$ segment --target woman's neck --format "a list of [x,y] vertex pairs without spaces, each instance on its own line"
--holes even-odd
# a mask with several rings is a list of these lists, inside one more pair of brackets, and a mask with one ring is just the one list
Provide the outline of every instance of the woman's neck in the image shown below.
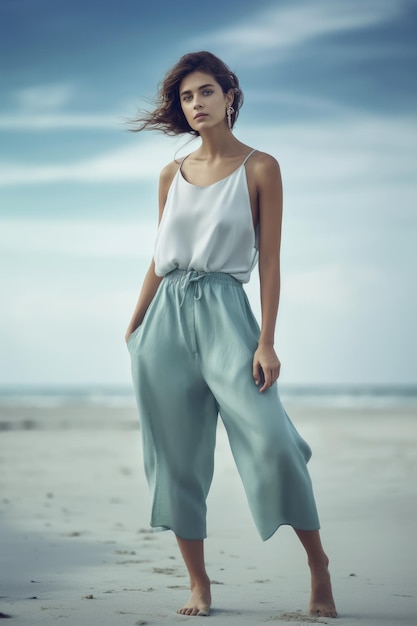
[[241,151],[244,144],[235,138],[233,134],[228,130],[212,128],[208,132],[200,134],[202,142],[201,146],[196,150],[196,156],[208,160],[215,160],[222,157],[231,156]]

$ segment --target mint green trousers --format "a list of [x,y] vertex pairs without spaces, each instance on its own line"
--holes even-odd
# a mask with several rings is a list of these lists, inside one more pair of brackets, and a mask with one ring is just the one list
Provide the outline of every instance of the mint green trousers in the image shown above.
[[206,538],[206,501],[213,475],[217,417],[221,416],[226,430],[235,462],[242,480],[254,521],[262,539],[266,540],[284,523],[301,530],[315,530],[320,527],[310,477],[306,466],[312,451],[295,429],[280,401],[277,383],[261,395],[252,378],[252,362],[260,331],[241,283],[228,274],[176,270],[165,276],[140,325],[128,339],[128,348],[131,356],[132,374],[142,433],[145,471],[152,498],[151,526],[163,530],[171,529],[182,539],[195,540]]

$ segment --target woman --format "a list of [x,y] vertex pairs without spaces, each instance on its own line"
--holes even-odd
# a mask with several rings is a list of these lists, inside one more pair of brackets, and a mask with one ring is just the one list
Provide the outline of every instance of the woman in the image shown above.
[[[254,519],[262,539],[266,540],[283,524],[292,525],[307,553],[312,585],[309,611],[314,615],[336,617],[326,556],[320,542],[318,517],[306,464],[312,453],[290,421],[279,400],[276,383],[281,365],[274,349],[274,334],[280,293],[280,243],[282,208],[282,189],[279,165],[273,157],[239,142],[231,132],[243,100],[238,79],[222,61],[207,51],[184,55],[168,73],[161,86],[157,109],[141,115],[138,130],[151,127],[172,135],[187,133],[202,138],[200,147],[181,161],[173,161],[161,171],[159,191],[159,226],[152,263],[146,275],[136,307],[126,333],[143,440],[145,471],[152,495],[152,527],[173,530],[190,576],[191,598],[178,612],[185,615],[208,615],[211,601],[210,584],[204,561],[206,499],[212,478],[217,415],[223,420]],[[257,325],[242,287],[259,258],[262,328]]]

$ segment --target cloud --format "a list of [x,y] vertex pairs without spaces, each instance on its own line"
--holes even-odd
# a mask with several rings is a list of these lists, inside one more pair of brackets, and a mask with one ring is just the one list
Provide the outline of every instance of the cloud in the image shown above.
[[323,117],[334,116],[343,117],[355,115],[361,115],[361,110],[345,102],[342,104],[321,96],[304,93],[269,89],[267,90],[245,88],[245,97],[251,104],[265,107],[266,103],[268,107],[277,106],[282,107],[283,111],[300,112],[297,116],[299,120],[303,121],[310,116],[314,115],[320,121]]
[[131,102],[121,106],[119,112],[99,113],[92,113],[74,112],[71,108],[75,102],[80,102],[80,90],[76,85],[63,83],[57,84],[35,85],[18,90],[12,93],[9,98],[13,104],[12,110],[0,112],[0,131],[37,131],[63,129],[98,129],[110,130],[124,125],[126,117],[122,112],[124,110],[129,111],[133,108]]
[[[234,26],[220,29],[189,41],[188,47],[201,49],[207,45],[211,49],[219,47],[224,55],[233,62],[242,61],[242,57],[252,65],[268,63],[268,54],[279,50],[280,52],[303,44],[308,41],[329,35],[372,26],[391,20],[402,14],[408,5],[406,0],[398,0],[394,3],[390,0],[349,0],[349,2],[336,2],[332,0],[318,0],[312,4],[309,0],[305,0],[286,6],[273,6],[252,15]],[[269,57],[271,62],[276,62],[276,56]]]
[[60,109],[69,104],[77,96],[77,90],[75,86],[71,84],[47,84],[45,85],[37,85],[24,88],[17,91],[14,95],[14,99],[21,110],[29,112],[33,112],[49,110],[50,111]]
[[295,306],[319,312],[324,310],[331,314],[336,314],[341,318],[348,318],[358,312],[363,306],[366,296],[373,291],[380,290],[383,279],[383,269],[362,265],[358,266],[341,263],[342,259],[336,259],[340,263],[336,265],[334,260],[327,265],[318,267],[308,267],[288,273],[285,286],[286,296],[290,298]]
[[105,114],[82,114],[60,113],[49,113],[45,114],[33,113],[19,113],[15,114],[6,114],[0,115],[0,131],[38,131],[64,129],[95,129],[112,130],[113,128],[122,126],[123,122],[123,118],[119,115]]
[[158,176],[160,170],[168,161],[172,160],[175,149],[172,143],[163,138],[154,137],[153,139],[138,140],[134,146],[129,146],[103,153],[91,158],[75,161],[71,163],[27,164],[4,162],[0,164],[0,186],[55,183],[60,182],[99,183],[108,183],[132,181],[147,179],[155,180]]
[[147,259],[151,257],[157,226],[157,217],[155,212],[154,219],[147,220],[108,220],[104,219],[94,220],[69,218],[57,220],[30,218],[23,220],[4,219],[0,220],[0,248],[3,255],[12,255],[26,258],[40,255],[56,259],[65,256],[111,259],[116,258],[122,259],[143,257]]

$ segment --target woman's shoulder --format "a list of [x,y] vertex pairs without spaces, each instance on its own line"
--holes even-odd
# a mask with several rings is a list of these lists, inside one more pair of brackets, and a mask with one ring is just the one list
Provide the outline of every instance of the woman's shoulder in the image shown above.
[[248,161],[248,164],[251,160],[256,167],[261,169],[266,168],[275,168],[279,167],[279,162],[275,157],[270,154],[257,149],[253,149],[253,153]]
[[280,168],[278,160],[275,157],[268,153],[255,149],[251,155],[247,162],[247,169],[257,178],[261,179],[265,177],[280,175]]
[[174,160],[164,166],[160,173],[160,179],[159,177],[160,186],[167,189],[169,188],[181,164],[182,160]]
[[160,178],[161,180],[165,180],[173,177],[176,173],[181,164],[181,161],[175,160],[173,160],[167,164],[163,167],[160,173]]

